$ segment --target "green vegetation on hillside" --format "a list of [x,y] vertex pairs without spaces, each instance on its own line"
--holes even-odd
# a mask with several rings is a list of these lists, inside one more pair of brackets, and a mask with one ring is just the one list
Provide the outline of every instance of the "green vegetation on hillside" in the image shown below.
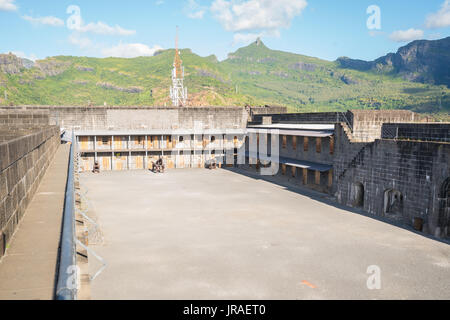
[[[353,70],[341,68],[337,62],[331,62],[295,54],[268,49],[262,42],[257,42],[233,52],[226,61],[218,62],[215,56],[201,57],[186,49],[181,52],[186,75],[185,82],[190,94],[189,105],[283,105],[296,112],[359,109],[408,109],[422,113],[444,114],[450,112],[450,90],[445,86],[438,86],[407,81],[398,76]],[[109,105],[170,105],[169,94],[170,78],[174,54],[174,50],[165,50],[152,57],[141,57],[132,59],[114,58],[99,59],[95,58],[60,56],[38,61],[34,67],[29,69],[23,68],[20,73],[10,74],[0,72],[0,104],[85,105],[101,105],[105,102]],[[5,101],[3,93],[6,89],[8,100]]]

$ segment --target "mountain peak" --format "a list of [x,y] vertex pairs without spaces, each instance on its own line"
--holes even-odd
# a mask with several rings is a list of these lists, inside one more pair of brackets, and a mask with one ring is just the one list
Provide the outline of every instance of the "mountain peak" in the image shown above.
[[267,48],[259,36],[255,41],[251,43],[248,47],[252,47]]

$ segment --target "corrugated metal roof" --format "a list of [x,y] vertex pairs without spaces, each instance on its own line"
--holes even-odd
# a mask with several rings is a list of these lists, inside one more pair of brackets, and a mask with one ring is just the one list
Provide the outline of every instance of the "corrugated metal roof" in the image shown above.
[[333,124],[287,124],[279,123],[281,124],[259,125],[252,125],[248,127],[251,128],[272,129],[277,129],[296,130],[329,130],[334,131],[335,129],[335,125]]
[[271,133],[271,130],[276,130],[279,135],[299,136],[306,137],[329,137],[333,135],[334,135],[334,129],[333,131],[325,130],[290,130],[268,129],[250,128],[246,130],[248,131],[246,132],[258,133]]
[[75,131],[76,136],[128,136],[161,135],[188,135],[192,134],[201,135],[215,135],[213,134],[221,135],[225,134],[234,135],[244,135],[247,131],[244,129],[207,129],[203,130],[183,129],[144,129],[140,130],[97,130]]
[[[325,172],[330,170],[334,167],[332,165],[326,164],[317,163],[304,160],[295,159],[283,157],[279,157],[278,163],[287,165],[295,167],[308,169],[316,171]],[[246,152],[246,156],[249,157],[253,158],[257,158],[261,161],[270,162],[274,159],[268,156],[256,156],[256,155],[252,153]]]

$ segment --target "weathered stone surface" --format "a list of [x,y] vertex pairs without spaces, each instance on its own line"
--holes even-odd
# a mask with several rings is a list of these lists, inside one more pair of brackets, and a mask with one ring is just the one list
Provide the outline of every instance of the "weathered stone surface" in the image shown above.
[[[414,218],[423,218],[428,227],[429,233],[434,234],[440,223],[445,224],[450,222],[438,222],[442,217],[442,210],[439,203],[439,193],[444,182],[450,175],[450,144],[444,143],[424,143],[420,141],[410,141],[376,140],[370,143],[350,143],[342,127],[337,126],[337,156],[334,163],[336,185],[335,190],[338,201],[346,205],[353,206],[355,199],[350,191],[355,184],[361,184],[364,189],[364,210],[373,214],[393,219],[411,226]],[[386,211],[385,193],[390,190],[395,190],[401,193],[401,210],[396,214],[392,214]]]
[[18,57],[13,54],[0,54],[0,72],[3,72],[9,74],[17,74],[21,72],[21,71],[24,67],[22,59]]
[[[209,107],[187,108],[159,107],[125,107],[103,106],[95,107],[57,106],[20,106],[13,109],[33,113],[33,123],[47,120],[46,124],[57,125],[68,130],[107,130],[111,129],[120,130],[163,129],[183,128],[188,129],[194,129],[195,122],[201,122],[210,129],[223,128],[245,128],[250,115],[260,114],[285,113],[287,108],[275,106],[251,107],[249,114],[244,107]],[[19,120],[16,115],[15,122],[23,123],[23,119]],[[3,106],[0,110],[11,110]]]
[[[25,115],[13,113],[8,116],[7,122],[12,121],[12,125],[6,130],[0,130],[0,141],[4,140],[0,145],[0,234],[3,234],[3,245],[7,244],[25,211],[26,207],[35,193],[40,180],[49,164],[57,147],[60,143],[59,132],[59,128],[55,126],[51,126],[47,125],[40,128],[29,128],[25,121],[33,119],[33,114]],[[48,116],[43,118],[39,118],[39,121],[48,121]],[[22,121],[20,125],[18,119]]]
[[450,141],[450,124],[440,123],[427,123],[421,124],[413,123],[415,124],[407,123],[393,123],[389,124],[383,124],[382,131],[382,138],[387,139],[410,140],[446,142],[449,143]]

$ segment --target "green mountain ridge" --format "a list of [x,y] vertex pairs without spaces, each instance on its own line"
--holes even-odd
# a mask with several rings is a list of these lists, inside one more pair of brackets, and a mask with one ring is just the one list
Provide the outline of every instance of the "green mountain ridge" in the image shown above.
[[395,53],[390,53],[373,61],[367,61],[351,59],[346,57],[339,58],[337,61],[341,67],[362,71],[371,71],[377,73],[393,74],[402,77],[407,80],[416,82],[450,86],[450,37],[437,40],[416,40],[402,47]]
[[[326,111],[354,109],[408,109],[422,113],[444,114],[450,111],[450,91],[446,86],[409,81],[399,74],[369,70],[356,70],[342,65],[340,60],[332,62],[312,57],[270,49],[259,40],[230,54],[226,60],[220,62],[214,55],[202,57],[187,49],[180,50],[185,70],[185,83],[189,92],[189,105],[197,106],[212,105],[284,105],[292,112]],[[43,105],[104,105],[153,105],[170,106],[169,92],[174,49],[158,51],[153,57],[123,58],[95,58],[64,56],[51,57],[31,64],[12,55],[0,55],[0,105],[38,104]]]

